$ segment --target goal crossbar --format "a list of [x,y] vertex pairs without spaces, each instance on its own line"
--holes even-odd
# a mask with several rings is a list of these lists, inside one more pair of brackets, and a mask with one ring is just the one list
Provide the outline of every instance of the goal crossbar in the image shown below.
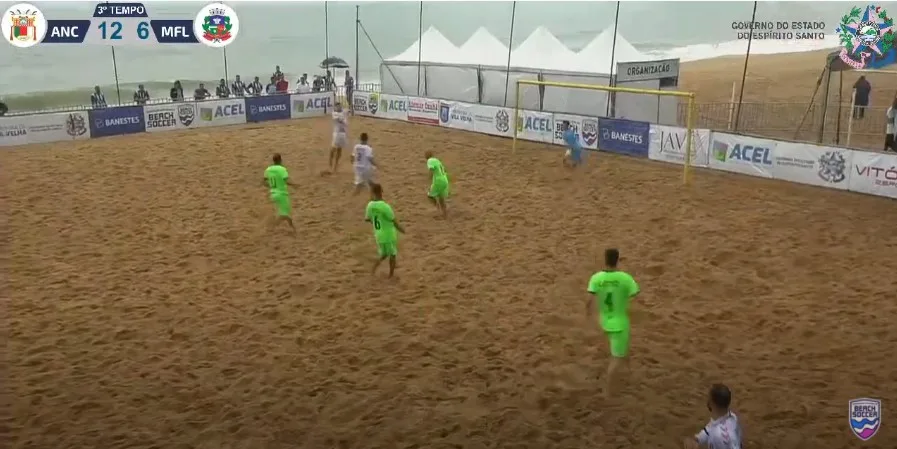
[[646,89],[587,84],[531,80],[516,80],[516,87],[514,113],[514,125],[512,151],[516,152],[518,136],[518,126],[521,98],[521,85],[554,87],[593,90],[612,92],[653,95],[686,98],[688,102],[687,115],[687,127],[685,147],[683,180],[684,184],[689,184],[691,160],[694,142],[693,142],[695,111],[695,92],[669,91],[654,89]]

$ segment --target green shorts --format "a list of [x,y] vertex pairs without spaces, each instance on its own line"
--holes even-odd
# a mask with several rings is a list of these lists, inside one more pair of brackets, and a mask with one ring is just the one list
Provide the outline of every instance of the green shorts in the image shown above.
[[271,198],[275,206],[276,212],[278,216],[291,216],[291,203],[289,195],[271,195]]
[[397,241],[377,241],[378,253],[379,258],[389,257],[393,257],[397,256]]
[[429,198],[440,198],[444,199],[448,197],[449,193],[449,183],[446,181],[435,181],[431,183],[431,185],[428,194]]
[[610,350],[612,357],[617,358],[625,358],[628,354],[630,335],[630,329],[619,331],[606,331],[609,342]]

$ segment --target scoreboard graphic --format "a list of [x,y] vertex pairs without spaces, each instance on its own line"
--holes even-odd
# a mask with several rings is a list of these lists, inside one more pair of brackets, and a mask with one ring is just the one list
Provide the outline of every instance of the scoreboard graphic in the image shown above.
[[235,11],[224,3],[211,3],[200,9],[194,18],[182,19],[152,19],[147,8],[141,3],[122,3],[102,2],[95,5],[91,19],[49,19],[34,5],[26,3],[15,4],[6,11],[2,18],[2,38],[15,47],[26,48],[41,44],[141,45],[163,44],[202,44],[215,48],[225,47],[235,40],[239,32],[239,20]]

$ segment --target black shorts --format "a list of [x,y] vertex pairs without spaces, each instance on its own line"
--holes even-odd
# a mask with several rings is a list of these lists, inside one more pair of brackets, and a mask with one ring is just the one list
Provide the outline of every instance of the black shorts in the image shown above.
[[897,137],[895,137],[895,134],[886,134],[885,141],[885,145],[884,147],[885,151],[892,151],[897,152]]

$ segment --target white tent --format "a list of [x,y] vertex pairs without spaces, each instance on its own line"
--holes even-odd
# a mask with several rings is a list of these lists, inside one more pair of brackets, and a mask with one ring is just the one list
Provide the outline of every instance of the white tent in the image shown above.
[[484,27],[480,27],[460,48],[461,57],[466,63],[471,64],[490,66],[503,65],[507,63],[508,49],[501,41],[494,36]]
[[515,67],[570,71],[576,65],[576,55],[562,43],[548,30],[544,27],[540,26],[533,31],[528,38],[511,52],[511,66]]
[[434,27],[430,26],[421,37],[421,38],[400,54],[387,60],[393,62],[417,62],[420,54],[420,62],[427,62],[453,64],[464,63],[462,59],[460,50]]
[[640,52],[618,33],[614,42],[614,28],[608,28],[603,31],[581,50],[576,55],[578,71],[608,74],[611,70],[611,65],[620,62],[631,62],[651,60],[651,57]]

